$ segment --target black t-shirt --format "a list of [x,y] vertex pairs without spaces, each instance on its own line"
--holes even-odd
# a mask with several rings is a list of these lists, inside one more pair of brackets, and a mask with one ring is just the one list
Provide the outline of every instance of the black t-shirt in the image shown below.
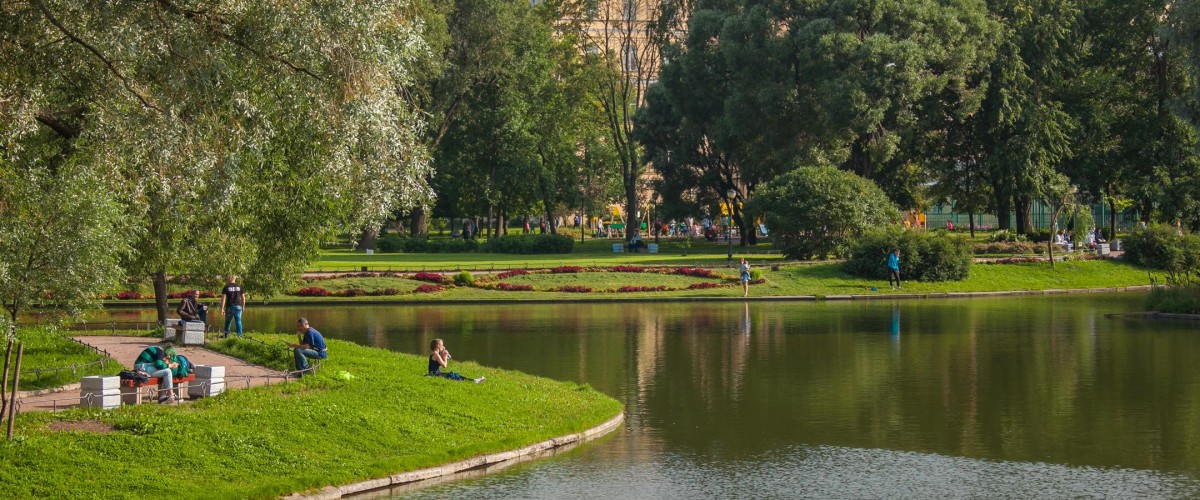
[[233,283],[235,284],[226,284],[222,291],[225,301],[225,307],[238,306],[242,306],[242,300],[243,290],[240,284]]

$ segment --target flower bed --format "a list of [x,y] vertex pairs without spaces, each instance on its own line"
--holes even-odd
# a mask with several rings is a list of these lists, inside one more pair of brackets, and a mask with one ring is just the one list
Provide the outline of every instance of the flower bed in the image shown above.
[[534,291],[534,287],[532,285],[518,284],[513,284],[501,282],[494,285],[494,289],[505,291]]
[[529,271],[522,269],[516,269],[508,271],[502,272],[494,276],[494,279],[501,280],[516,276],[526,275],[529,274]]
[[331,295],[331,293],[329,290],[319,287],[307,287],[296,291],[294,295],[302,296],[306,296],[323,297]]
[[409,277],[414,280],[423,281],[438,284],[444,283],[445,279],[443,275],[437,273],[423,272],[419,272]]
[[584,272],[584,268],[580,266],[561,266],[550,269],[551,273],[559,274],[570,273],[577,273]]
[[552,289],[552,291],[564,292],[573,293],[590,293],[594,291],[591,287],[578,285],[565,285]]
[[623,286],[615,290],[619,293],[642,292],[655,292],[672,290],[670,288],[664,285],[658,286]]
[[424,284],[417,287],[414,291],[414,293],[434,293],[443,291],[445,288],[445,286],[437,284]]
[[702,282],[700,283],[695,283],[688,286],[687,289],[692,290],[703,289],[707,289],[718,288],[723,286],[722,284],[710,282]]

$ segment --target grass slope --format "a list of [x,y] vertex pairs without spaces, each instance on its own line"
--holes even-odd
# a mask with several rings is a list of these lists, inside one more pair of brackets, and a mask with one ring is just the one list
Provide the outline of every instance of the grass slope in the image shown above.
[[[21,369],[22,375],[19,389],[23,391],[50,388],[77,382],[84,376],[99,375],[113,375],[125,368],[114,360],[110,360],[102,367],[97,363],[104,357],[93,350],[70,339],[62,332],[50,327],[17,328],[16,339],[25,345]],[[15,367],[15,359],[18,351],[14,345],[7,390],[11,389],[14,377],[11,372]],[[3,355],[6,344],[0,344],[0,362]]]
[[[78,410],[57,414],[22,414],[18,422],[19,439],[0,445],[0,489],[7,498],[143,498],[155,491],[190,498],[265,498],[336,484],[342,484],[455,461],[480,454],[506,450],[593,427],[622,411],[618,402],[588,387],[455,361],[453,368],[471,376],[486,375],[488,380],[481,385],[424,377],[426,359],[330,339],[330,356],[320,374],[299,382],[232,391],[221,396],[181,406],[142,405],[105,412]],[[231,339],[217,343],[216,348],[281,365],[286,357],[243,340]],[[109,434],[49,430],[52,422],[98,419],[117,429]],[[294,339],[291,335],[255,335],[271,344]],[[161,461],[172,465],[162,470],[157,465]]]

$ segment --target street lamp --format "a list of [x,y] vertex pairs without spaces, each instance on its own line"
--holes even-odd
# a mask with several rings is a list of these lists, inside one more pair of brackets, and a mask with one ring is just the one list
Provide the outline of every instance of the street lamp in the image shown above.
[[733,255],[732,250],[732,215],[734,211],[734,205],[733,207],[734,200],[737,194],[737,190],[733,188],[729,188],[726,193],[728,198],[729,215],[727,221],[727,230],[726,235],[728,246],[727,261],[731,264]]

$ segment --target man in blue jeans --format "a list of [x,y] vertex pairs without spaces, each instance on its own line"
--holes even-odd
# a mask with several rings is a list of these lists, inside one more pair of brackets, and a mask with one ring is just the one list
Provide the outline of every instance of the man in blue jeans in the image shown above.
[[285,344],[294,349],[295,369],[303,374],[309,367],[307,358],[319,359],[327,359],[327,349],[325,340],[321,334],[314,328],[312,328],[306,318],[300,317],[297,322],[297,331],[300,339],[298,344]]
[[173,380],[172,371],[180,365],[175,361],[176,355],[174,347],[163,347],[152,345],[143,350],[139,355],[134,364],[135,369],[146,372],[149,376],[160,380],[158,403],[164,403],[172,401]]
[[242,314],[245,304],[245,294],[243,289],[237,282],[238,277],[235,275],[230,275],[222,292],[221,312],[225,314],[224,331],[224,337],[228,337],[230,333],[231,323],[236,323],[236,333],[240,338],[243,334]]

